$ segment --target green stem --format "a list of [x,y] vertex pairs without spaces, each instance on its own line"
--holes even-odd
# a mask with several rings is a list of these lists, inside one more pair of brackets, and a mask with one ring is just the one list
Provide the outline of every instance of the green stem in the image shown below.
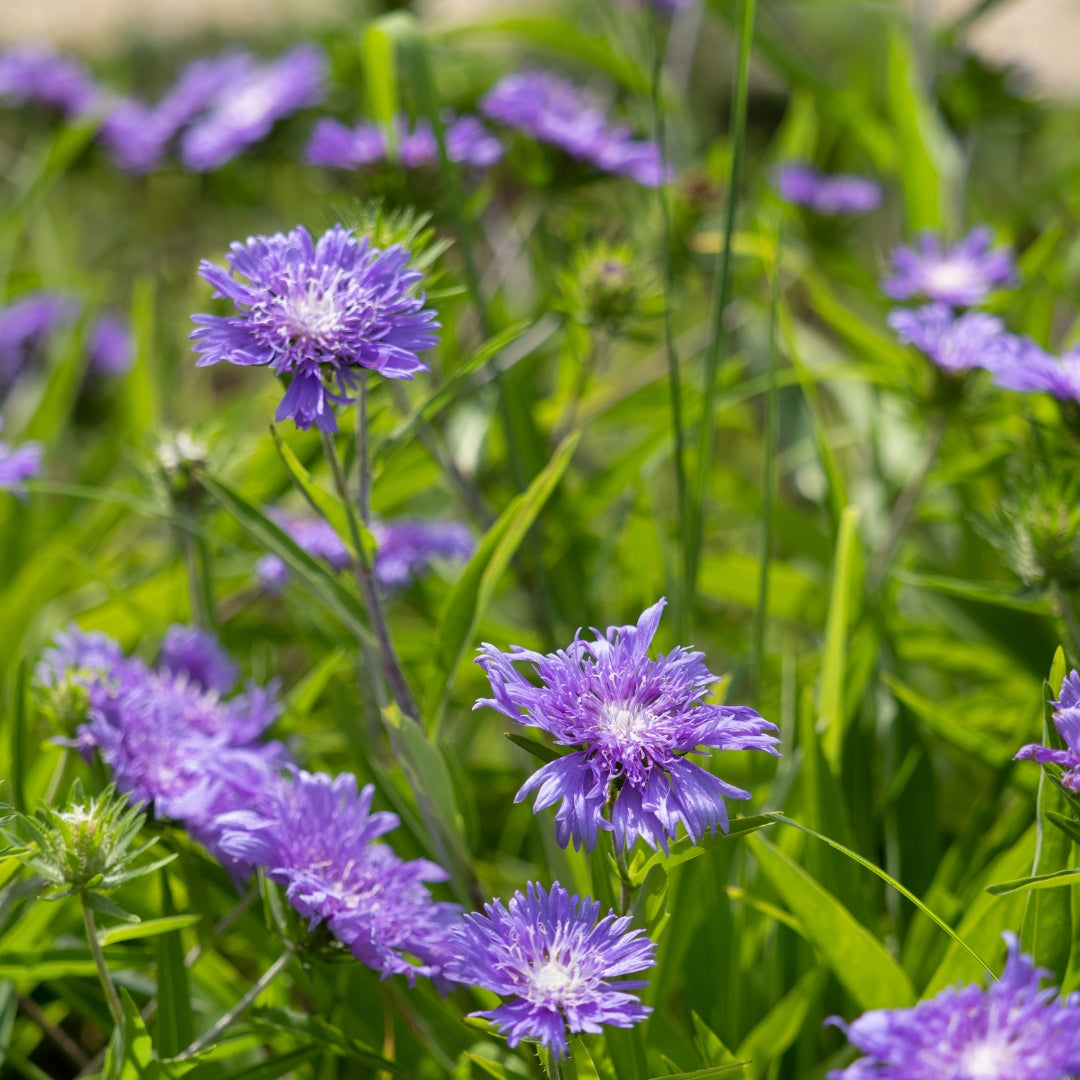
[[357,504],[361,521],[366,528],[370,526],[371,512],[371,475],[369,455],[368,414],[368,380],[366,371],[361,371],[359,377],[359,389],[356,414],[355,437],[355,445],[357,469]]
[[695,589],[703,531],[704,508],[715,430],[715,397],[720,361],[729,351],[728,334],[725,325],[725,315],[731,299],[732,285],[732,244],[745,139],[750,59],[753,41],[756,0],[743,0],[735,92],[732,105],[732,153],[727,196],[723,240],[717,255],[717,279],[711,339],[705,355],[703,414],[699,435],[696,476],[690,495],[689,527],[684,536],[688,583],[691,593]]
[[1066,590],[1059,587],[1056,591],[1060,611],[1068,633],[1071,639],[1075,657],[1080,657],[1080,616],[1078,616],[1076,601],[1073,595]]
[[92,910],[89,906],[87,894],[82,894],[80,898],[82,906],[84,925],[89,947],[95,963],[111,1016],[115,1025],[121,1029],[124,1024],[124,1012],[117,991],[108,970],[102,947],[97,935],[96,927]]

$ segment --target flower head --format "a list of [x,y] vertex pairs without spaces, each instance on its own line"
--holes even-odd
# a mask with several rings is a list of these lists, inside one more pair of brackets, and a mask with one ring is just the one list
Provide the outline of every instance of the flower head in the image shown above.
[[317,121],[313,129],[305,150],[305,160],[312,165],[353,170],[369,167],[384,159],[387,151],[386,137],[376,124],[362,123],[352,128],[332,118],[324,117]]
[[[413,290],[422,274],[408,269],[410,254],[398,245],[379,252],[338,224],[315,241],[302,225],[290,232],[234,243],[226,259],[229,270],[204,260],[198,273],[214,287],[214,295],[234,302],[235,316],[193,315],[198,328],[191,334],[201,367],[225,361],[240,365],[269,365],[273,372],[292,379],[275,415],[279,421],[291,417],[301,430],[315,425],[327,432],[338,428],[330,403],[349,403],[360,368],[371,368],[390,378],[409,378],[426,367],[417,354],[437,344],[435,314]],[[323,383],[336,378],[337,392]]]
[[[336,571],[340,572],[350,564],[350,556],[348,550],[332,527],[322,518],[294,518],[272,509],[268,514],[294,541],[298,546],[314,558],[324,560]],[[289,578],[289,571],[280,557],[274,554],[268,554],[259,559],[255,569],[257,575],[270,592],[279,592]]]
[[1065,770],[1061,778],[1062,785],[1072,791],[1080,792],[1080,673],[1073,669],[1063,682],[1059,700],[1052,703],[1054,707],[1053,718],[1055,726],[1065,745],[1065,749],[1055,749],[1036,744],[1025,745],[1016,753],[1015,759],[1033,760],[1041,764],[1048,763],[1059,765]]
[[1011,347],[997,355],[992,369],[996,385],[1014,391],[1047,393],[1062,401],[1080,401],[1080,349],[1075,348],[1059,358],[1048,353],[1028,338],[1015,337]]
[[133,346],[131,334],[127,321],[117,315],[106,312],[98,317],[91,330],[88,343],[88,366],[90,371],[97,375],[106,376],[122,375],[129,370],[133,361]]
[[995,370],[1016,350],[1017,340],[1005,331],[1002,320],[985,312],[973,311],[956,316],[947,305],[937,302],[916,309],[897,309],[890,313],[888,322],[903,343],[914,345],[946,372],[955,373],[978,367]]
[[36,477],[40,470],[42,451],[42,443],[35,441],[26,442],[13,447],[0,440],[0,491],[9,491],[20,497],[25,494],[25,481]]
[[985,990],[975,985],[944,990],[935,997],[906,1009],[869,1011],[844,1029],[850,1042],[866,1055],[845,1069],[829,1073],[830,1080],[995,1080],[1063,1080],[1080,1072],[1080,994],[1058,999],[1055,990],[1039,989],[1050,973],[1035,967],[1030,957],[1019,954],[1019,943],[1012,933],[1005,934],[1009,954],[1001,979]]
[[462,523],[415,520],[402,520],[373,526],[372,531],[379,545],[374,560],[374,571],[377,580],[384,590],[389,591],[404,587],[436,559],[463,560],[471,556],[475,546],[473,539],[467,528]]
[[656,187],[662,183],[666,172],[659,147],[654,141],[633,139],[629,127],[611,124],[602,108],[570,81],[546,71],[532,71],[506,75],[481,102],[481,111],[491,119],[516,129],[538,140],[558,147],[571,157],[591,164],[600,171],[624,175],[645,186]]
[[935,301],[954,306],[970,306],[980,303],[994,288],[1012,285],[1017,280],[1012,251],[1006,247],[992,247],[993,238],[989,228],[979,227],[951,248],[944,246],[940,237],[932,232],[925,232],[918,237],[914,246],[898,246],[892,253],[892,275],[881,283],[883,290],[888,297],[902,300],[921,295]]
[[0,98],[10,105],[20,106],[32,102],[57,109],[69,118],[77,118],[90,112],[101,103],[102,92],[96,83],[76,59],[39,46],[25,45],[0,53]]
[[158,668],[175,675],[186,677],[191,685],[206,691],[214,691],[221,694],[227,694],[235,687],[239,672],[238,665],[224,652],[215,636],[198,627],[173,624],[166,632],[158,662]]
[[449,956],[447,934],[461,913],[457,905],[433,901],[426,883],[446,880],[445,871],[425,859],[403,861],[379,838],[397,827],[399,820],[393,813],[370,812],[375,789],[370,784],[359,790],[355,776],[346,772],[335,777],[296,769],[265,790],[252,809],[235,811],[220,818],[223,851],[237,859],[266,868],[270,876],[284,886],[290,903],[314,926],[322,922],[362,961],[387,977],[403,973],[413,984],[418,975],[438,977]]
[[78,303],[63,294],[43,291],[27,293],[0,309],[0,389],[14,382],[28,365],[37,358],[51,334],[74,317],[78,309]]
[[302,108],[318,104],[325,94],[324,81],[325,60],[321,52],[312,46],[299,45],[267,65],[240,72],[240,77],[229,80],[216,96],[209,112],[186,130],[181,141],[181,157],[185,165],[194,171],[208,171],[218,168],[267,135],[278,120]]
[[[676,837],[680,821],[694,842],[718,826],[726,833],[729,821],[723,797],[747,799],[751,793],[725,782],[686,757],[705,748],[762,750],[777,755],[776,726],[748,707],[704,704],[716,678],[703,664],[703,654],[679,647],[653,660],[647,655],[666,601],[662,599],[643,613],[635,626],[610,627],[590,642],[576,638],[565,650],[546,655],[517,647],[504,654],[485,643],[477,660],[488,676],[495,697],[479,701],[476,707],[490,706],[519,723],[549,732],[558,745],[580,748],[543,766],[519,789],[516,802],[536,790],[535,812],[560,802],[555,818],[556,840],[593,849],[601,828],[613,830],[617,846],[629,849],[639,836],[654,847]],[[536,687],[514,665],[530,662],[542,683]],[[602,814],[609,797],[614,797],[609,820]]]
[[505,1035],[513,1048],[524,1038],[538,1040],[559,1059],[567,1054],[566,1032],[599,1034],[604,1026],[632,1027],[652,1011],[628,991],[648,985],[645,981],[619,979],[654,965],[655,944],[640,930],[631,928],[631,919],[609,913],[598,921],[601,905],[590,898],[580,899],[555,882],[549,891],[530,882],[524,895],[518,890],[505,907],[500,899],[485,905],[484,912],[468,914],[452,938],[454,957],[446,972],[452,979],[487,989],[513,1000],[494,1009],[473,1014],[493,1021]]
[[786,202],[807,207],[819,214],[831,216],[857,214],[875,210],[881,205],[882,195],[880,184],[871,179],[857,175],[823,173],[804,163],[786,163],[778,168],[775,179],[776,188],[781,198]]

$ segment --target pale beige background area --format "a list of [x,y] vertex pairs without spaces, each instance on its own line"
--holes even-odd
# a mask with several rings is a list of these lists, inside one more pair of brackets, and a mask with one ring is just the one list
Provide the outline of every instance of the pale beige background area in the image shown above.
[[[357,0],[0,0],[0,42],[43,40],[88,53],[105,51],[128,36],[169,42],[207,29],[236,34],[259,27],[332,22],[357,6]],[[1046,94],[1080,100],[1080,0],[1007,0],[976,23],[968,38],[971,47],[990,60],[1005,65],[1015,65],[1031,73],[1037,86]],[[443,22],[545,6],[543,0],[421,0],[428,14]],[[975,0],[906,0],[919,13],[932,21],[952,19],[974,5]]]

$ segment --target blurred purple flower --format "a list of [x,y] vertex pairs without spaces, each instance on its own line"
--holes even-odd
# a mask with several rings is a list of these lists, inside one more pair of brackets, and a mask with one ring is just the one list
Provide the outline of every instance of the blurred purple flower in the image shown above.
[[455,956],[445,971],[453,980],[477,986],[513,1000],[496,1008],[471,1014],[494,1022],[513,1048],[524,1038],[536,1039],[558,1059],[567,1056],[567,1032],[600,1034],[604,1026],[629,1028],[646,1018],[652,1010],[628,991],[647,986],[647,981],[619,978],[655,965],[655,944],[639,929],[633,929],[631,917],[617,917],[611,912],[598,921],[600,902],[572,896],[556,881],[549,890],[529,882],[525,896],[518,890],[505,907],[500,899],[484,906],[484,913],[468,913],[451,938]]
[[906,1009],[881,1009],[867,1012],[848,1026],[834,1018],[852,1044],[866,1055],[844,1069],[828,1073],[829,1080],[993,1080],[1060,1080],[1080,1074],[1080,994],[1058,999],[1055,991],[1040,986],[1052,973],[1035,967],[1030,957],[1020,954],[1017,937],[1006,931],[1008,958],[1001,979],[985,990],[976,985],[946,988],[933,998]]
[[12,384],[27,366],[39,357],[50,335],[77,315],[78,302],[62,294],[42,291],[27,293],[0,309],[0,388]]
[[[293,419],[297,427],[306,430],[314,424],[324,431],[338,430],[331,403],[350,404],[360,368],[370,368],[389,378],[409,378],[427,367],[416,354],[437,345],[435,314],[413,290],[423,275],[408,268],[410,254],[397,244],[382,252],[337,224],[315,242],[302,225],[291,232],[234,243],[227,258],[228,270],[204,259],[198,273],[214,287],[213,296],[232,300],[238,314],[230,316],[196,314],[192,318],[199,328],[190,335],[202,367],[225,361],[240,365],[269,365],[274,373],[292,378],[276,413],[276,420]],[[337,381],[337,393],[324,384],[324,377]]]
[[503,148],[499,139],[488,130],[476,116],[465,115],[457,118],[446,118],[445,138],[447,154],[450,161],[478,169],[490,168],[498,163],[503,155]]
[[994,288],[1014,285],[1017,281],[1012,250],[1003,246],[992,248],[993,236],[988,228],[980,226],[953,247],[945,247],[940,237],[932,232],[926,232],[917,237],[915,246],[898,246],[892,253],[892,276],[882,281],[882,289],[888,297],[902,300],[921,295],[951,306],[971,306],[980,303]]
[[174,624],[166,630],[158,660],[158,668],[172,674],[185,676],[192,685],[204,690],[227,694],[235,687],[239,676],[239,666],[223,649],[215,636],[199,627]]
[[134,358],[132,337],[126,320],[117,315],[107,312],[98,316],[90,332],[88,347],[88,368],[91,373],[101,376],[114,376],[126,373],[130,368]]
[[612,125],[598,104],[570,81],[545,71],[531,71],[506,75],[481,102],[481,111],[491,119],[523,132],[539,141],[557,146],[573,158],[589,163],[602,171],[624,175],[645,186],[655,187],[663,183],[665,171],[659,148],[652,140],[633,140],[629,127]]
[[1006,332],[1001,319],[980,311],[972,311],[956,316],[946,304],[933,303],[917,309],[894,309],[887,320],[902,342],[913,345],[947,372],[954,373],[978,367],[995,370],[1017,349],[1017,338]]
[[1015,755],[1015,760],[1033,760],[1041,764],[1050,763],[1060,765],[1065,771],[1061,779],[1063,786],[1080,794],[1080,674],[1074,669],[1063,681],[1060,699],[1051,703],[1054,707],[1053,718],[1055,726],[1067,748],[1059,750],[1032,743],[1023,747]]
[[87,676],[106,675],[126,661],[125,653],[117,641],[101,631],[82,631],[74,622],[66,629],[55,633],[51,644],[44,649],[35,670],[35,680],[43,686],[56,686],[70,674],[81,673]]
[[6,104],[16,106],[33,103],[58,109],[70,120],[90,113],[102,103],[103,92],[79,61],[42,46],[24,45],[0,53],[0,97]]
[[242,77],[228,84],[216,99],[207,115],[188,128],[181,139],[181,158],[186,166],[195,171],[209,171],[220,167],[247,148],[265,138],[278,120],[302,108],[318,104],[324,97],[325,58],[314,46],[299,45],[270,63],[249,71]]
[[[593,641],[576,640],[564,650],[546,655],[515,646],[506,654],[485,643],[476,662],[484,668],[495,696],[475,704],[494,708],[518,723],[548,731],[557,745],[580,748],[541,767],[518,791],[515,802],[536,790],[534,813],[560,802],[555,818],[556,839],[561,846],[594,848],[601,828],[613,831],[616,847],[628,850],[640,838],[665,850],[682,823],[693,842],[717,828],[729,830],[724,798],[749,799],[751,794],[720,779],[685,757],[704,748],[761,750],[777,756],[776,726],[748,707],[704,704],[718,678],[704,667],[703,654],[679,647],[653,661],[648,655],[666,601],[662,599],[643,613],[635,626],[610,627]],[[542,682],[538,687],[517,671],[517,663],[530,663]],[[602,815],[608,797],[613,798],[610,822]]]
[[415,520],[404,520],[373,525],[372,530],[378,545],[374,561],[374,571],[377,580],[384,590],[390,591],[405,587],[435,559],[464,560],[470,558],[476,545],[467,528],[462,523]]
[[1014,337],[1009,349],[996,354],[992,369],[995,383],[1002,388],[1022,392],[1047,393],[1063,401],[1080,401],[1080,348],[1075,348],[1059,358],[1048,353],[1027,337]]
[[777,169],[775,179],[776,188],[781,198],[786,202],[806,207],[822,215],[851,215],[876,210],[882,203],[882,193],[880,185],[872,179],[853,175],[823,173],[804,163],[785,163]]
[[323,922],[361,961],[387,977],[404,974],[412,985],[420,975],[438,978],[450,955],[447,939],[451,926],[461,917],[458,905],[433,901],[426,883],[446,880],[446,872],[426,859],[403,861],[379,838],[397,827],[400,819],[388,812],[371,813],[374,785],[358,790],[356,776],[346,772],[336,777],[294,769],[290,778],[281,778],[258,797],[253,808],[224,815],[219,821],[222,849],[238,861],[266,867],[270,877],[285,887],[287,898],[312,927]]
[[[348,550],[330,525],[322,518],[294,518],[273,509],[269,515],[294,541],[297,545],[314,558],[326,561],[338,573],[349,565],[350,559]],[[283,561],[275,554],[267,554],[260,558],[256,566],[256,574],[270,592],[278,592],[289,581],[289,572]]]
[[305,160],[312,165],[353,170],[365,168],[384,159],[386,152],[386,138],[376,125],[364,123],[352,128],[332,118],[322,118],[316,122],[305,151]]
[[40,469],[43,448],[41,442],[31,441],[10,447],[6,442],[0,441],[0,491],[9,491],[19,497],[25,496],[25,481],[36,477]]

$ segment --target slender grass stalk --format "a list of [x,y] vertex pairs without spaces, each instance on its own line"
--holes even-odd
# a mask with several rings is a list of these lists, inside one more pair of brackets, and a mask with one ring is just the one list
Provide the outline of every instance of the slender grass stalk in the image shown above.
[[696,474],[689,496],[688,528],[684,534],[688,586],[692,595],[695,588],[703,533],[704,509],[715,429],[715,401],[720,360],[728,351],[729,343],[725,323],[725,315],[731,299],[732,283],[732,244],[745,139],[750,59],[753,43],[756,0],[742,0],[736,82],[731,114],[732,150],[723,239],[717,255],[717,275],[711,339],[705,355],[703,414],[698,440]]
[[[675,340],[673,325],[674,278],[671,259],[672,227],[666,176],[662,176],[657,189],[662,221],[664,314],[663,318],[665,345],[668,363],[668,381],[674,443],[674,461],[679,535],[685,538],[691,525],[686,472],[686,438],[683,411],[680,362]],[[651,86],[651,96],[655,137],[660,153],[662,163],[666,163],[666,131],[662,97],[664,45],[656,9],[650,4],[651,25],[654,47]],[[678,562],[678,600],[676,612],[680,640],[690,640],[692,625],[693,583],[684,546]]]
[[237,1003],[234,1007],[220,1017],[216,1023],[202,1035],[197,1038],[174,1059],[180,1061],[194,1056],[208,1046],[212,1045],[218,1037],[245,1012],[285,967],[292,958],[294,951],[288,947]]
[[116,989],[108,970],[102,947],[97,934],[93,912],[89,905],[87,893],[80,894],[82,907],[84,926],[90,950],[93,957],[111,1016],[115,1025],[122,1028],[124,1023],[123,1009]]

